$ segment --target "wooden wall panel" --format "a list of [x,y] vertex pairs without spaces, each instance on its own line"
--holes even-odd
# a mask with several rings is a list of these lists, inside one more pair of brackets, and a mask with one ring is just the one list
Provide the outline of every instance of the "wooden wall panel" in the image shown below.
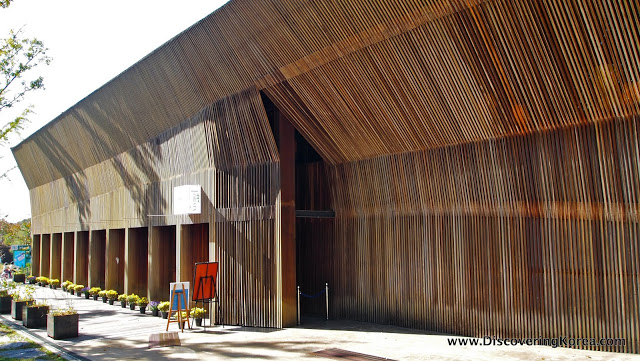
[[[639,163],[637,122],[640,113],[638,1],[489,0],[485,1],[396,0],[382,1],[234,0],[144,58],[13,149],[31,195],[34,234],[210,222],[212,238],[211,255],[225,260],[222,268],[224,312],[230,323],[278,326],[281,296],[272,291],[280,282],[273,265],[281,254],[280,169],[278,154],[259,94],[261,90],[329,164],[332,202],[337,215],[330,240],[336,316],[473,335],[539,333],[533,336],[569,333],[590,336],[626,337],[631,344],[625,350],[638,352],[638,173]],[[192,183],[203,185],[204,209],[200,216],[171,216],[173,186]],[[302,224],[303,232],[313,232],[317,224]],[[314,197],[299,197],[302,203],[313,204]]]
[[[639,244],[638,192],[635,181],[640,177],[640,158],[638,136],[640,118],[634,117],[532,135],[518,136],[422,152],[406,153],[339,165],[332,168],[333,205],[337,211],[331,248],[333,293],[331,301],[337,317],[397,325],[472,336],[494,335],[500,337],[567,337],[626,338],[627,347],[591,347],[595,349],[632,352],[640,351],[637,337],[640,325],[638,248]],[[317,263],[325,258],[320,251]]]

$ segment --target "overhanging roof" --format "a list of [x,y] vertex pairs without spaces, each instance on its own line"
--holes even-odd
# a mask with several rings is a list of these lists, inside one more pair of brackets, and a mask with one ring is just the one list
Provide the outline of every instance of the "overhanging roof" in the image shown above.
[[387,154],[434,148],[638,114],[638,26],[633,17],[639,4],[621,0],[614,4],[566,2],[514,1],[268,1],[234,0],[170,41],[84,99],[13,149],[29,189],[77,172],[123,152],[176,125],[217,99],[254,87],[264,91],[329,163],[342,163]]

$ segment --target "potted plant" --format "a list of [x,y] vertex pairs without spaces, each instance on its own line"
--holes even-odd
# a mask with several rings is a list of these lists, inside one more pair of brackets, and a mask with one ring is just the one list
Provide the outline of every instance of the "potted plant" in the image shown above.
[[22,322],[25,327],[30,328],[42,328],[46,327],[47,315],[49,307],[46,303],[35,302],[33,303],[29,303],[23,306],[22,311]]
[[103,303],[105,303],[107,302],[107,298],[106,294],[107,290],[102,290],[98,292],[98,297],[100,297],[101,298]]
[[170,308],[170,302],[168,301],[163,301],[165,302],[161,302],[158,306],[158,310],[162,313],[162,317],[163,319],[167,319]]
[[98,293],[102,290],[101,289],[100,287],[93,287],[88,290],[89,296],[90,294],[94,301],[97,301],[98,297]]
[[158,308],[159,302],[157,301],[151,301],[149,304],[150,309],[152,313],[152,316],[156,316],[156,318],[159,314],[159,312]]
[[[181,316],[181,321],[182,319],[181,325],[181,329],[184,329],[185,327],[185,323],[188,321],[189,315],[186,311],[182,311],[180,312]],[[189,325],[190,327],[190,322]]]
[[22,309],[25,305],[33,303],[33,294],[35,290],[34,286],[25,286],[25,287],[12,293],[11,314],[13,319],[18,320],[22,320]]
[[126,308],[126,306],[128,295],[126,294],[122,294],[118,296],[117,297],[118,301],[120,301],[121,305],[122,308]]
[[197,307],[195,307],[190,310],[190,314],[191,318],[195,318],[196,326],[201,327],[202,325],[203,318],[205,317],[206,313],[205,309]]
[[81,291],[85,298],[85,299],[89,299],[90,295],[90,292],[89,294],[90,287],[86,286],[88,287],[81,288],[83,289]]
[[51,279],[49,285],[50,283],[50,288],[55,289],[57,289],[58,288],[60,283],[59,279]]
[[25,283],[25,280],[26,276],[24,272],[18,272],[13,275],[13,281],[17,283]]
[[0,287],[0,314],[8,314],[11,312],[12,294],[16,287],[16,283],[12,282],[3,281]]
[[145,314],[146,308],[149,302],[147,298],[146,297],[142,297],[137,300],[137,304],[139,307],[140,312],[141,314]]
[[105,292],[108,299],[110,305],[113,305],[115,300],[119,298],[117,291],[113,290],[109,290]]
[[74,294],[75,290],[75,288],[76,284],[71,282],[71,283],[68,284],[66,290],[72,295]]
[[37,281],[36,282],[36,277],[32,275],[31,274],[28,278],[27,276],[27,282],[32,285],[36,283]]
[[63,291],[67,291],[67,286],[72,282],[68,280],[66,280],[60,284],[60,286]]
[[46,277],[41,277],[41,279],[40,286],[43,287],[47,287],[49,285],[50,281],[50,279]]
[[135,310],[135,307],[140,297],[135,294],[131,294],[127,296],[127,301],[131,310]]
[[72,338],[78,336],[78,325],[79,317],[77,311],[71,307],[54,310],[47,315],[47,335],[55,340],[62,339]]
[[82,297],[82,290],[85,288],[84,285],[75,285],[73,289],[74,290],[77,297]]

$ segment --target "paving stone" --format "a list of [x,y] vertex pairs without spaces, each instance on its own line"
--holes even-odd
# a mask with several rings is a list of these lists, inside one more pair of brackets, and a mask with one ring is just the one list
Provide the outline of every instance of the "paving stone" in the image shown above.
[[0,346],[0,350],[12,349],[23,348],[28,346],[32,346],[32,344],[28,342],[22,341],[16,341],[14,342],[4,343]]
[[31,359],[46,356],[46,353],[34,348],[29,348],[27,349],[16,350],[4,351],[0,352],[0,358],[5,358],[26,359]]

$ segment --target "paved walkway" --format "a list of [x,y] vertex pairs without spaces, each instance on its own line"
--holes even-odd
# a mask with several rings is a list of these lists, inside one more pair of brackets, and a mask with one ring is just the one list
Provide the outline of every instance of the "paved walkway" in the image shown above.
[[[278,330],[246,327],[230,327],[198,328],[179,334],[181,346],[149,348],[149,335],[165,332],[166,320],[126,309],[96,301],[76,297],[63,292],[37,287],[36,298],[47,301],[51,306],[70,304],[78,310],[80,315],[80,338],[56,341],[47,337],[44,329],[26,330],[8,315],[0,315],[0,322],[11,324],[36,338],[39,342],[69,353],[64,356],[70,359],[89,360],[177,360],[188,359],[211,360],[241,359],[248,360],[298,360],[303,359],[330,360],[313,353],[322,350],[337,349],[397,360],[451,360],[468,359],[493,361],[518,359],[523,360],[640,360],[638,355],[622,354],[577,350],[544,346],[449,346],[447,342],[448,335],[429,333],[403,328],[348,321],[315,321],[299,327]],[[172,323],[169,331],[178,331],[178,324]],[[341,358],[353,360],[357,358]]]

